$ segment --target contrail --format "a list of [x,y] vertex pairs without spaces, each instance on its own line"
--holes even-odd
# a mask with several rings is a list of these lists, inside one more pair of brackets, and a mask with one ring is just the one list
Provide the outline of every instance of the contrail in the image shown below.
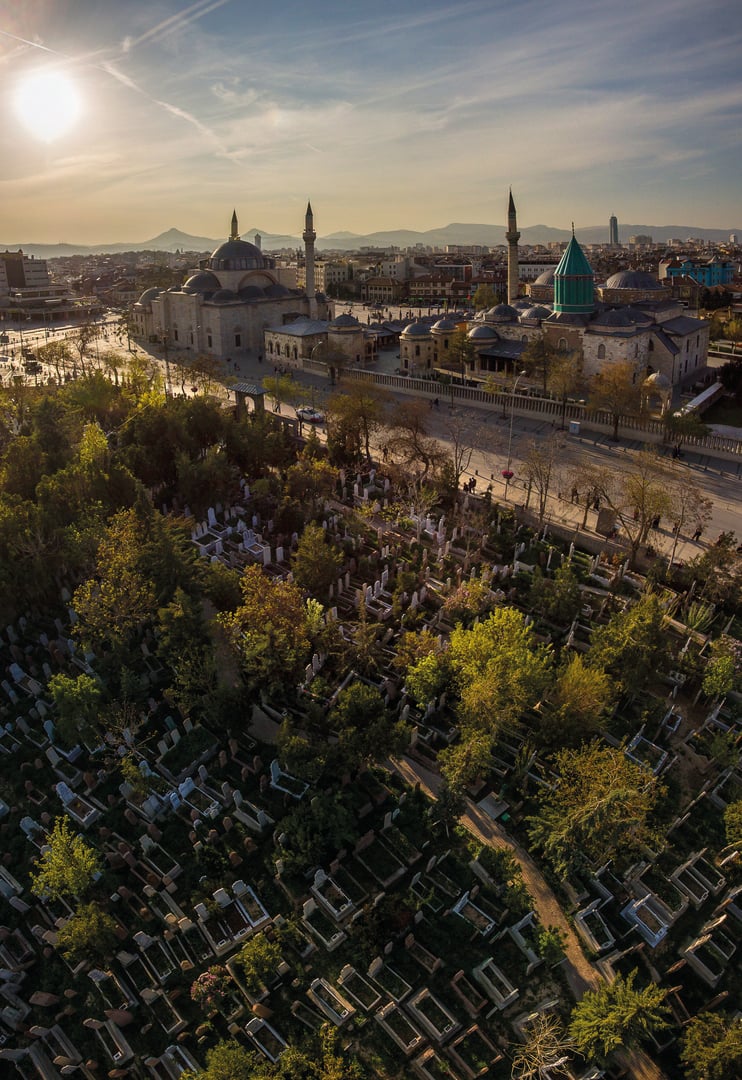
[[160,40],[169,34],[188,25],[222,6],[231,0],[198,0],[188,8],[167,18],[137,38],[127,41],[124,51],[127,52],[141,44],[153,40]]

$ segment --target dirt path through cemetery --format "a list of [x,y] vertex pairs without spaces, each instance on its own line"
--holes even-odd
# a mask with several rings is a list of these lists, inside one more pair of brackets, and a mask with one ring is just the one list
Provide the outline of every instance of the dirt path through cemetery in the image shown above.
[[[576,1001],[587,991],[596,989],[604,979],[603,974],[585,956],[577,936],[564,914],[555,894],[529,854],[508,834],[506,830],[471,800],[467,800],[467,808],[461,819],[466,828],[484,843],[492,847],[509,850],[518,860],[526,887],[531,895],[540,921],[544,927],[556,926],[565,936],[565,957],[563,969]],[[441,782],[441,777],[406,757],[389,764],[410,785],[418,784],[431,798],[436,798]],[[617,1055],[636,1080],[663,1080],[664,1074],[654,1062],[641,1050],[626,1050]]]

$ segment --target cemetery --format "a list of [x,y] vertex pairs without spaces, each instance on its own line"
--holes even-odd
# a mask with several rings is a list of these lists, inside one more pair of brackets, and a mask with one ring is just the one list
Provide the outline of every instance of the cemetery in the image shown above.
[[[731,1016],[741,1000],[740,750],[742,669],[737,593],[712,593],[722,571],[708,560],[693,579],[634,566],[627,552],[587,550],[528,511],[458,490],[432,498],[383,462],[330,463],[310,445],[292,445],[281,464],[235,473],[222,499],[186,501],[161,488],[158,503],[117,510],[83,584],[61,588],[57,609],[28,604],[0,631],[0,836],[0,1062],[22,1077],[190,1077],[209,1070],[220,1054],[242,1055],[257,1076],[277,1076],[294,1051],[315,1062],[340,1060],[347,1076],[510,1077],[544,1016],[563,1034],[561,1048],[541,1074],[582,1080],[633,1075],[630,1057],[589,1052],[572,1031],[583,991],[631,978],[666,992],[663,1018],[641,1044],[665,1075],[681,1076],[677,1047],[689,1022],[709,1009]],[[158,589],[131,569],[133,535],[160,576]],[[280,493],[292,468],[302,470],[303,501],[289,503]]]

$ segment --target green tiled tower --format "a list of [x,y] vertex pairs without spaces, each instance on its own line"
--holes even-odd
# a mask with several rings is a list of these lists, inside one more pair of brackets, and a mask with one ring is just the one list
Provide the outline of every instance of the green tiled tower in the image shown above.
[[594,275],[583,251],[575,237],[573,228],[573,235],[554,274],[554,311],[573,314],[590,314],[594,309]]

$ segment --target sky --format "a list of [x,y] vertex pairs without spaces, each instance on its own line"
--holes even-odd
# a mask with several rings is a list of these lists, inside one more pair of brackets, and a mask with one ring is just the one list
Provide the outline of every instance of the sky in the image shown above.
[[[173,227],[198,236],[226,237],[233,206],[241,229],[299,235],[307,199],[311,198],[318,235],[403,228],[423,231],[453,222],[505,223],[508,187],[517,199],[519,226],[542,224],[563,228],[602,224],[614,212],[622,223],[742,228],[742,21],[739,0],[412,0],[281,0],[23,0],[0,1],[0,243],[142,241]],[[28,78],[34,87],[22,117],[18,93]],[[50,94],[37,80],[51,72],[59,83]]]

